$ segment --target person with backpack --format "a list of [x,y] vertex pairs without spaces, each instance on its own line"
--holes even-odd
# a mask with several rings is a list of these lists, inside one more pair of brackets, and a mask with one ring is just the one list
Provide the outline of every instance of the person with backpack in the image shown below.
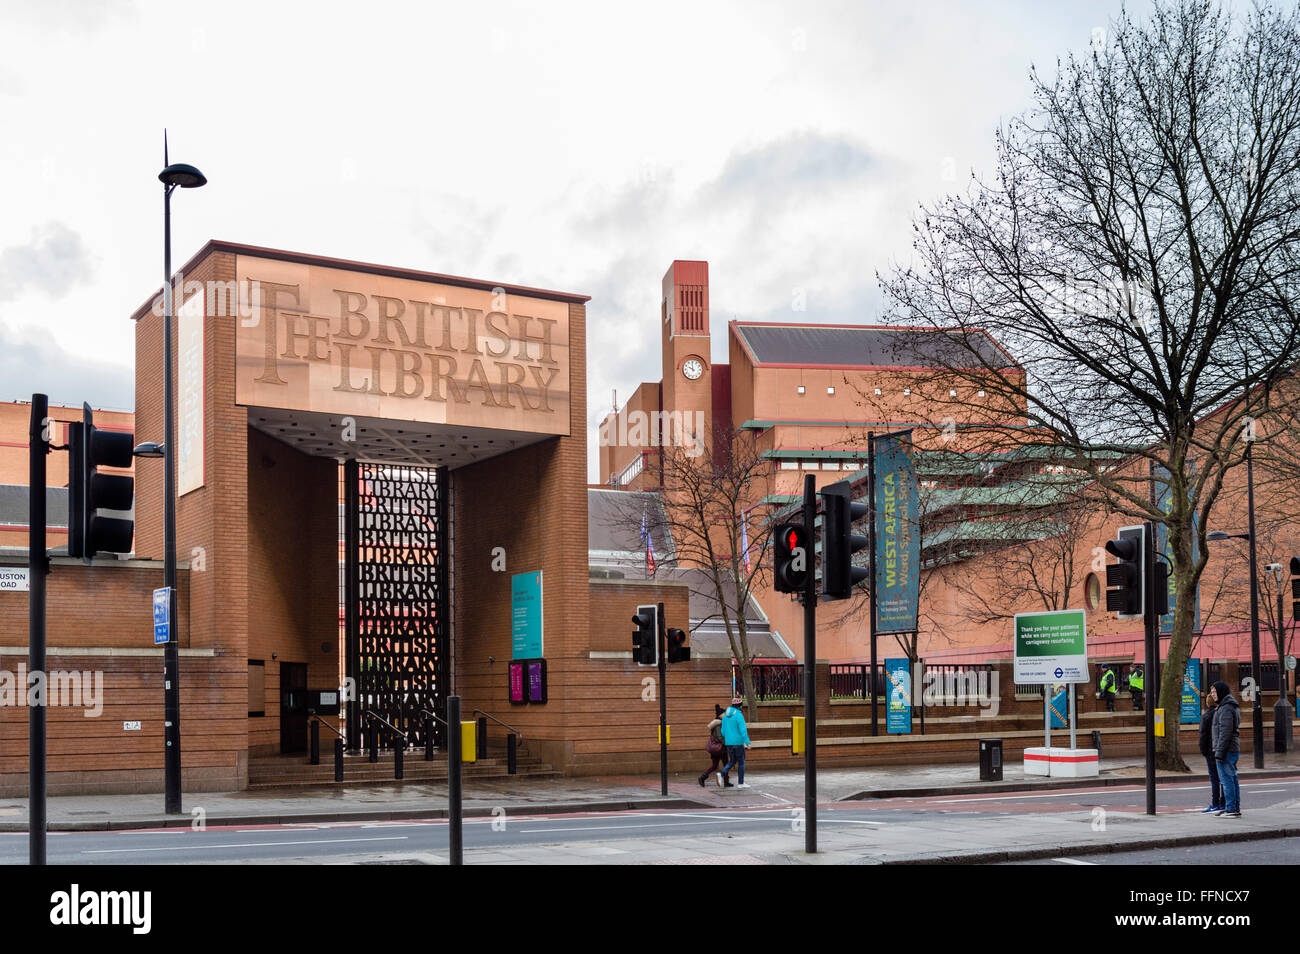
[[1223,790],[1218,773],[1213,744],[1213,723],[1216,710],[1214,704],[1215,693],[1212,689],[1205,696],[1206,705],[1200,719],[1199,738],[1199,750],[1206,760],[1212,791],[1211,805],[1203,810],[1201,814],[1216,813],[1226,810]]
[[744,703],[741,698],[736,697],[723,715],[721,727],[724,741],[727,747],[728,761],[718,776],[724,787],[730,787],[728,776],[732,766],[738,766],[738,789],[751,787],[744,781],[745,765],[745,752],[751,744],[742,710]]
[[717,773],[718,785],[723,786],[721,774],[718,770],[720,764],[725,764],[726,756],[726,747],[721,734],[721,727],[724,710],[720,705],[715,704],[715,718],[709,722],[707,727],[709,734],[706,749],[712,760],[710,768],[700,775],[698,780],[701,787],[705,787],[707,777],[711,774]]

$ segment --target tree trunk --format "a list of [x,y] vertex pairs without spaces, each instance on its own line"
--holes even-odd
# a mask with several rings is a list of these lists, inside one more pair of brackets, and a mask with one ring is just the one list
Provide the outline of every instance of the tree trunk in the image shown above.
[[[1195,621],[1196,598],[1194,580],[1195,569],[1192,558],[1192,538],[1189,512],[1187,526],[1177,526],[1171,518],[1167,529],[1173,565],[1171,571],[1175,580],[1175,606],[1173,632],[1170,639],[1168,656],[1160,669],[1160,683],[1157,694],[1148,693],[1147,704],[1162,708],[1166,714],[1166,735],[1156,739],[1156,768],[1170,771],[1191,772],[1180,754],[1181,708],[1183,678],[1189,656]],[[1146,666],[1148,683],[1152,665],[1158,661],[1149,659]],[[1157,653],[1160,640],[1157,635]]]

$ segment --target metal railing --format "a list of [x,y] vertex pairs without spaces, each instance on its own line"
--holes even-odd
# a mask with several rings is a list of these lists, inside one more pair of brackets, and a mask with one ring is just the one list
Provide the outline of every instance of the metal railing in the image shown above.
[[877,665],[874,680],[870,678],[870,664],[830,664],[830,699],[858,699],[867,700],[869,687],[877,698],[881,697],[883,688],[881,684],[881,667]]
[[[803,699],[803,665],[794,663],[786,664],[771,664],[764,663],[752,665],[751,669],[753,677],[756,701],[797,701]],[[733,667],[733,678],[738,692],[742,692],[743,681],[740,667],[737,665]]]
[[335,734],[334,747],[334,761],[335,765],[334,780],[341,783],[344,779],[344,737],[342,732],[321,717],[313,714],[311,724],[310,747],[310,764],[315,765],[320,764],[320,727],[323,725]]
[[401,780],[404,776],[403,754],[407,744],[407,735],[400,730],[390,722],[371,710],[365,710],[362,714],[362,721],[367,735],[368,749],[368,761],[374,763],[378,761],[378,738],[380,731],[379,726],[383,726],[393,735],[401,739],[401,745],[393,745],[394,757],[394,779]]
[[485,758],[487,751],[487,720],[489,719],[508,730],[506,738],[507,746],[507,774],[512,775],[517,774],[517,756],[518,744],[524,738],[519,730],[481,709],[474,709],[472,715],[476,716],[478,724],[476,735],[477,757]]
[[445,719],[428,709],[421,707],[415,715],[426,717],[425,748],[425,761],[432,761],[434,757],[435,739],[434,723],[440,723],[445,732],[448,728],[448,724]]

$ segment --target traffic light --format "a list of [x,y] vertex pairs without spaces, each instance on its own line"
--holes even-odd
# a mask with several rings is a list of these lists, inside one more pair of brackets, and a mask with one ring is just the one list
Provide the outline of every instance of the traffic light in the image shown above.
[[1119,537],[1106,543],[1105,550],[1117,557],[1120,562],[1106,566],[1106,580],[1108,588],[1106,596],[1106,607],[1108,611],[1115,611],[1120,619],[1142,618],[1144,613],[1144,592],[1145,530],[1144,524],[1120,528]]
[[1154,603],[1153,608],[1154,614],[1159,618],[1169,613],[1169,565],[1163,561],[1157,559],[1153,566],[1153,587],[1152,591]]
[[870,576],[868,568],[853,566],[852,555],[868,546],[868,538],[852,532],[852,524],[869,512],[866,504],[852,501],[850,485],[846,480],[824,487],[819,493],[823,500],[824,513],[822,527],[822,593],[825,600],[840,600],[849,598],[853,586]]
[[686,633],[678,628],[668,628],[666,632],[667,662],[672,663],[690,661],[690,649],[686,642]]
[[658,626],[656,605],[638,605],[636,615],[631,618],[637,628],[633,631],[633,659],[638,665],[651,666],[657,665],[657,634]]
[[1290,560],[1290,571],[1292,578],[1291,583],[1293,602],[1292,606],[1293,612],[1293,620],[1300,621],[1300,557],[1292,557]]
[[133,505],[134,479],[128,475],[98,473],[100,467],[128,468],[132,465],[134,440],[132,433],[102,430],[94,426],[92,412],[88,404],[83,404],[83,422],[69,425],[69,555],[90,561],[97,552],[131,553],[134,529],[133,520],[107,515],[111,511],[129,511]]
[[774,587],[777,592],[802,593],[805,589],[811,556],[810,535],[808,528],[801,524],[788,523],[777,526],[775,533],[774,574]]

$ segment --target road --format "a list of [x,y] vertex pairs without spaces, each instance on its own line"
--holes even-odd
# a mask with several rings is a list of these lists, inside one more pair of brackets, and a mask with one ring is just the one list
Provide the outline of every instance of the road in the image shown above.
[[[377,855],[446,854],[449,845],[446,820],[415,820],[368,823],[335,823],[164,829],[50,834],[47,853],[51,864],[108,865],[358,860]],[[734,839],[737,853],[745,852],[747,835],[793,834],[802,830],[802,804],[788,802],[760,808],[609,812],[540,816],[517,815],[466,819],[463,838],[467,853],[526,845],[558,847],[572,853],[607,851],[610,846],[651,839],[719,837]],[[858,832],[867,845],[872,831],[904,832],[910,827],[945,825],[956,831],[978,831],[981,821],[1015,815],[1075,815],[1104,819],[1106,811],[1130,816],[1145,811],[1145,789],[1138,783],[1131,786],[981,795],[961,795],[908,799],[878,799],[825,804],[819,812],[819,833]],[[1284,804],[1300,798],[1300,778],[1260,780],[1243,784],[1243,810]],[[1158,788],[1160,813],[1198,812],[1209,799],[1206,784],[1166,783]],[[25,864],[28,848],[26,834],[0,834],[0,864]],[[1159,853],[1160,863],[1195,863],[1203,849],[1179,849],[1179,853]],[[1140,860],[1119,861],[1120,856],[1088,855],[1086,860],[1097,863],[1144,863]],[[1279,840],[1274,847],[1294,859],[1295,843]],[[1234,860],[1255,854],[1236,844],[1227,849]],[[1268,848],[1258,857],[1274,857]],[[1226,830],[1234,821],[1221,819]]]

